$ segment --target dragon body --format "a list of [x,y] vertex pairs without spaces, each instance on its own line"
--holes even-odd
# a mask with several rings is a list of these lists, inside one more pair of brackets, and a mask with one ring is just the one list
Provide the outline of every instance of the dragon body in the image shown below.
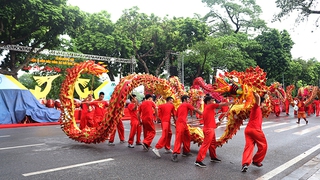
[[74,86],[81,73],[89,73],[95,75],[100,75],[103,73],[108,72],[105,68],[91,61],[87,61],[74,66],[74,67],[67,70],[67,76],[62,85],[60,94],[60,98],[62,110],[60,122],[61,123],[61,127],[65,134],[70,138],[77,141],[87,143],[97,143],[104,142],[108,137],[110,133],[114,131],[116,126],[122,118],[126,100],[128,95],[132,92],[133,89],[141,85],[145,86],[153,92],[160,95],[165,98],[169,96],[174,97],[174,104],[176,107],[181,103],[179,98],[167,80],[161,79],[148,74],[131,74],[121,79],[119,83],[115,88],[110,100],[109,105],[104,118],[98,126],[94,127],[87,127],[81,130],[77,125],[75,121],[74,114],[75,105],[73,99]]
[[[255,102],[253,93],[256,92],[260,94],[260,96],[264,96],[268,89],[265,83],[266,81],[266,74],[261,68],[257,67],[256,68],[250,67],[244,72],[236,72],[238,71],[227,72],[222,76],[216,78],[215,91],[216,92],[233,97],[235,103],[230,109],[228,115],[228,120],[226,128],[224,132],[217,141],[217,146],[221,146],[234,136],[242,124],[245,119],[249,118],[251,108],[252,108]],[[268,97],[265,102],[265,105],[262,110],[263,112],[263,117],[266,117],[271,113],[270,100]]]
[[320,94],[318,91],[320,89],[316,86],[304,86],[306,87],[301,87],[298,89],[297,96],[299,97],[303,97],[301,98],[305,99],[305,102],[304,102],[306,106],[307,106],[312,103],[314,99],[318,96],[318,92]]
[[220,102],[222,101],[223,97],[219,92],[218,94],[215,90],[215,87],[211,84],[209,84],[205,83],[202,77],[196,77],[198,78],[194,79],[193,84],[191,87],[191,89],[197,90],[201,90],[205,93],[203,94],[208,94],[210,95],[216,100]]
[[[142,85],[155,94],[165,98],[169,96],[174,97],[174,106],[177,108],[180,104],[180,96],[183,92],[179,86],[172,87],[172,83],[167,80],[163,79],[147,74],[132,74],[122,78],[114,90],[109,102],[109,106],[104,117],[99,126],[93,127],[88,127],[81,129],[77,126],[74,115],[75,104],[73,100],[73,94],[76,82],[82,73],[92,74],[98,76],[108,71],[103,67],[91,61],[80,63],[69,69],[67,69],[67,75],[62,85],[60,95],[61,107],[62,111],[60,121],[63,132],[72,139],[84,143],[97,143],[104,142],[115,129],[122,117],[125,106],[126,99],[133,89]],[[233,71],[229,73],[227,71],[224,76],[217,78],[214,91],[216,93],[227,94],[233,97],[236,102],[229,111],[227,126],[225,131],[221,137],[217,141],[217,145],[221,146],[234,136],[245,119],[249,118],[250,110],[254,103],[253,92],[257,92],[263,94],[268,89],[265,85],[266,75],[260,67],[250,68],[245,72],[239,72]],[[197,128],[189,127],[192,139],[196,143],[202,144],[203,139],[203,133],[201,134]],[[263,116],[268,116],[270,112],[269,103],[267,102],[265,107],[263,110]]]
[[295,86],[294,85],[290,85],[286,87],[286,96],[289,102],[292,106],[293,108],[294,104],[292,94],[293,90],[294,92]]
[[279,82],[275,82],[270,86],[269,87],[269,92],[272,93],[270,94],[279,98],[281,102],[285,102],[285,101],[287,97],[287,95],[285,91],[282,87],[282,86]]

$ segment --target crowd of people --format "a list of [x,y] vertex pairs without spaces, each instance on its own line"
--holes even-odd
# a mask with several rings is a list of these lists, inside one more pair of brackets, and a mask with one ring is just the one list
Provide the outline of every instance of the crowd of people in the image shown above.
[[281,111],[286,113],[287,116],[289,116],[289,112],[290,106],[294,106],[293,107],[294,116],[298,118],[297,119],[296,123],[299,124],[301,119],[304,119],[306,124],[308,124],[308,122],[307,117],[312,115],[313,113],[316,117],[320,116],[320,100],[317,98],[307,103],[307,99],[306,97],[298,96],[300,97],[295,97],[291,103],[288,99],[287,97],[284,101],[285,102],[280,101],[280,98],[274,96],[271,100],[272,108],[274,113],[278,118],[280,115]]
[[[228,113],[229,106],[233,106],[234,102],[226,99],[221,102],[216,102],[214,98],[207,94],[203,99],[204,103],[203,111],[193,106],[190,102],[189,96],[185,95],[181,97],[181,105],[175,110],[173,97],[166,97],[166,103],[156,106],[155,99],[151,94],[146,94],[142,102],[140,104],[135,94],[129,94],[130,103],[128,103],[127,108],[130,115],[130,131],[128,141],[128,148],[135,148],[134,143],[142,146],[144,151],[151,150],[157,157],[161,158],[160,149],[164,148],[166,154],[172,154],[170,159],[174,162],[178,162],[178,155],[185,157],[193,155],[190,152],[191,138],[188,126],[188,120],[189,112],[196,113],[202,118],[201,123],[203,126],[204,139],[199,149],[198,154],[195,159],[195,166],[203,168],[207,166],[203,162],[209,149],[210,162],[221,162],[216,153],[216,141],[215,130],[225,118]],[[256,166],[261,167],[267,150],[267,142],[265,137],[261,128],[262,124],[262,113],[260,107],[263,101],[258,94],[255,94],[256,102],[252,109],[247,127],[245,133],[246,144],[244,149],[242,163],[242,172],[246,172],[251,163]],[[92,127],[97,126],[102,119],[108,105],[107,101],[103,100],[105,94],[101,91],[97,100],[93,100],[92,95],[89,95],[82,103],[82,113],[80,124],[80,129],[87,127]],[[125,143],[124,127],[121,120],[115,129],[109,136],[109,140],[108,145],[115,146],[114,142],[116,131],[118,132],[120,143]],[[161,122],[162,134],[153,149],[151,145],[156,134],[155,125],[156,122]],[[171,118],[175,127],[175,136],[173,148],[171,146],[171,139],[172,135],[171,124]],[[258,145],[258,152],[253,156],[254,144]],[[216,113],[220,113],[220,115],[216,122]],[[143,131],[143,139],[140,137]]]

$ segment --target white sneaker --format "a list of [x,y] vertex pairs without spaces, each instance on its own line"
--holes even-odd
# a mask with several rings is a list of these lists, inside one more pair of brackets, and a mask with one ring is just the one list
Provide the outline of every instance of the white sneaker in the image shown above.
[[161,157],[161,156],[158,149],[154,148],[152,150],[156,156]]
[[116,145],[112,142],[109,142],[108,145],[110,146],[114,146]]
[[129,149],[130,148],[134,148],[134,145],[132,144],[128,144]]
[[167,154],[173,153],[172,149],[166,149],[165,152]]

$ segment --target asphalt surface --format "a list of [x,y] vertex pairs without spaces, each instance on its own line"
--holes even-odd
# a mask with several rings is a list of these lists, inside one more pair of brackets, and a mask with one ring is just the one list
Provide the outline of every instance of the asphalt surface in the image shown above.
[[[222,162],[213,164],[208,157],[203,161],[208,167],[200,168],[193,165],[199,148],[196,143],[191,145],[192,157],[184,157],[178,156],[178,162],[171,162],[171,154],[165,154],[164,149],[160,149],[161,158],[156,157],[152,151],[145,152],[141,146],[135,146],[135,148],[128,148],[127,143],[121,144],[117,136],[115,140],[115,146],[108,146],[107,141],[99,144],[83,144],[68,138],[62,131],[59,125],[2,129],[0,129],[0,179],[8,180],[67,179],[128,179],[132,180],[149,179],[234,179],[242,180],[261,179],[282,179],[286,180],[297,179],[320,179],[320,140],[320,117],[310,116],[308,126],[302,119],[300,124],[296,124],[296,118],[292,114],[286,117],[285,113],[281,113],[280,117],[276,117],[272,114],[264,120],[263,127],[268,143],[268,152],[261,168],[256,167],[251,165],[246,173],[241,172],[241,161],[244,144],[244,130],[246,121],[234,137],[221,147],[217,148],[217,153]],[[160,124],[156,124],[157,134],[152,144],[153,147],[162,134]],[[126,139],[129,134],[130,125],[129,121],[124,121]],[[225,123],[216,130],[217,137],[221,135],[225,128]],[[173,136],[171,143],[173,145],[175,136]]]

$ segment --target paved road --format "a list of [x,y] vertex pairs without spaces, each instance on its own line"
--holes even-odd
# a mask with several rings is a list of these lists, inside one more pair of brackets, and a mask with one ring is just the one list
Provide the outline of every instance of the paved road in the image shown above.
[[[320,139],[320,117],[310,116],[308,126],[302,120],[300,125],[296,124],[296,119],[293,115],[287,116],[283,113],[278,118],[271,114],[269,118],[264,120],[263,127],[269,145],[263,168],[250,166],[247,173],[241,173],[241,160],[244,143],[244,137],[243,133],[246,121],[238,132],[228,143],[217,149],[217,153],[222,162],[211,164],[208,157],[204,161],[208,168],[198,168],[193,165],[199,148],[196,144],[192,144],[191,149],[194,157],[178,157],[179,162],[175,163],[170,160],[171,155],[164,153],[164,149],[160,150],[162,157],[158,158],[150,151],[145,153],[140,145],[132,149],[128,148],[126,143],[121,145],[116,137],[115,146],[108,146],[106,142],[99,144],[83,144],[68,138],[62,131],[59,126],[30,127],[6,129],[0,129],[0,179],[10,180],[41,179],[111,179],[181,179],[237,179],[241,180],[254,179],[320,179],[316,176],[319,169]],[[156,124],[157,134],[152,144],[154,146],[161,134],[160,124]],[[225,126],[223,125],[216,130],[218,137],[223,133]],[[129,133],[129,121],[124,121],[127,137]]]

